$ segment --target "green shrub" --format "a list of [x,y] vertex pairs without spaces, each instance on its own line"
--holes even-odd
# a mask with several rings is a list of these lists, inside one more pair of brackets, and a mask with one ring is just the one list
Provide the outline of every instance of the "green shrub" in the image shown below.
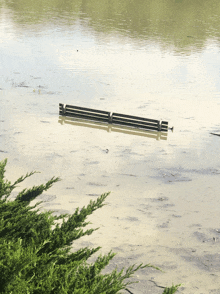
[[[95,229],[82,230],[88,223],[86,220],[87,216],[91,214],[97,209],[103,206],[108,193],[103,194],[95,201],[90,201],[89,205],[80,209],[78,207],[72,215],[67,215],[53,216],[51,212],[39,212],[39,209],[34,209],[42,202],[38,202],[35,206],[30,206],[30,202],[52,186],[59,178],[53,178],[44,185],[36,186],[30,189],[25,189],[20,192],[13,201],[8,199],[16,185],[23,181],[28,177],[34,174],[34,172],[29,173],[21,177],[13,184],[4,178],[5,170],[7,159],[0,162],[0,293],[17,294],[23,293],[38,294],[65,294],[69,293],[80,294],[113,294],[127,287],[131,282],[124,281],[139,269],[150,265],[145,265],[131,266],[126,270],[121,270],[119,273],[116,269],[108,274],[102,274],[101,272],[115,255],[114,253],[110,252],[106,255],[98,257],[94,263],[87,263],[88,258],[100,249],[100,247],[92,249],[85,247],[73,253],[70,253],[71,246],[74,241],[85,235],[90,235]],[[164,289],[164,293],[175,293],[177,288]],[[56,221],[61,220],[61,225]]]

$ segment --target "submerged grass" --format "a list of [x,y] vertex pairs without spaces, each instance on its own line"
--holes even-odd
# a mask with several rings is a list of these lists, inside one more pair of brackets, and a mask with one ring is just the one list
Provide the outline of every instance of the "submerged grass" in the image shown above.
[[[100,255],[94,263],[87,263],[88,258],[100,249],[100,247],[91,249],[87,247],[79,249],[77,252],[70,253],[71,246],[74,241],[85,235],[89,235],[96,229],[82,230],[88,223],[86,220],[87,216],[103,206],[105,200],[109,193],[105,193],[81,209],[77,208],[72,215],[67,214],[58,216],[53,216],[51,211],[45,212],[40,212],[36,209],[40,202],[31,207],[30,202],[49,188],[60,179],[53,177],[45,184],[22,190],[13,201],[9,200],[12,191],[17,185],[36,172],[32,172],[20,177],[13,184],[4,177],[7,159],[0,162],[0,293],[15,294],[25,293],[26,294],[66,294],[70,293],[79,294],[114,294],[125,288],[129,293],[127,286],[133,282],[126,281],[138,270],[147,267],[154,267],[151,265],[132,265],[128,269],[119,271],[116,269],[107,274],[102,274],[102,270],[116,254],[110,251],[107,255]],[[178,286],[173,286],[164,290],[163,294],[171,294],[176,292]],[[58,224],[57,220],[62,220],[61,224]]]

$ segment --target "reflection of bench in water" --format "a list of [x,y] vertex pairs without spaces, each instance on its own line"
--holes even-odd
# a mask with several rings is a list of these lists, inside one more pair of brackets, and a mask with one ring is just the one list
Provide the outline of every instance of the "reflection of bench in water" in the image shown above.
[[168,132],[161,132],[150,130],[133,128],[125,126],[117,125],[89,120],[73,117],[64,116],[60,116],[58,121],[61,125],[65,125],[64,124],[77,126],[90,128],[95,129],[97,129],[109,132],[109,133],[114,132],[132,135],[146,137],[158,140],[167,140],[167,138]]
[[121,114],[117,113],[111,113],[106,111],[102,111],[88,108],[81,107],[69,105],[59,104],[59,114],[63,116],[67,116],[84,119],[96,121],[109,123],[124,126],[138,128],[149,130],[167,132],[168,130],[168,122],[164,121],[160,122],[159,120],[156,120]]

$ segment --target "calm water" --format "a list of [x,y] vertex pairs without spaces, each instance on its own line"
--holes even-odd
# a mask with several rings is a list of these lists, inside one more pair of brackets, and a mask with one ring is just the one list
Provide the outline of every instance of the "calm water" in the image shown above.
[[[169,251],[171,247],[186,250],[195,246],[199,259],[206,253],[218,259],[218,234],[213,233],[219,228],[219,176],[220,172],[219,151],[220,138],[209,133],[220,133],[219,115],[220,109],[220,83],[219,78],[220,58],[219,49],[220,27],[220,1],[115,1],[110,2],[90,1],[18,1],[0,1],[0,159],[8,158],[7,176],[13,180],[30,170],[38,170],[42,172],[27,180],[26,185],[41,183],[54,175],[63,179],[47,194],[51,200],[47,207],[64,211],[73,212],[76,206],[80,206],[104,192],[111,191],[105,216],[93,218],[98,227],[101,219],[106,229],[110,221],[109,234],[102,239],[103,251],[113,246],[120,248],[128,244],[146,246],[150,233],[153,248],[163,256],[164,264],[149,249],[146,261],[167,268],[168,275],[155,277],[159,284],[186,283],[181,293],[209,293],[220,288],[219,280],[211,280],[211,274],[220,275],[219,269],[209,265],[209,274],[193,262],[185,263],[179,254]],[[130,134],[128,129],[121,132],[117,130],[108,131],[103,127],[79,123],[59,123],[58,103],[63,103],[169,121],[169,127],[174,126],[174,132],[169,131],[165,141],[136,133]],[[129,240],[122,233],[124,226],[131,228],[128,234],[137,236]],[[147,248],[143,247],[140,260],[134,258],[133,262],[143,262]],[[199,238],[198,234],[203,234],[207,240],[217,240],[214,245]],[[169,267],[165,262],[166,258],[176,264],[176,268]],[[146,281],[143,277],[138,290],[142,293]],[[159,200],[162,196],[165,207]],[[197,235],[196,224],[200,228]],[[91,242],[96,245],[96,237]],[[199,284],[201,290],[195,290]]]

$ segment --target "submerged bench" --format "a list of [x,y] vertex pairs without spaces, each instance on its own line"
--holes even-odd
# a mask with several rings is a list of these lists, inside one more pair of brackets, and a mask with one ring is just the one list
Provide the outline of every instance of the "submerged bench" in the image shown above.
[[150,130],[166,132],[168,131],[168,122],[164,121],[150,119],[134,116],[117,113],[113,113],[105,111],[97,110],[93,109],[69,105],[65,105],[60,103],[59,106],[59,115],[74,117],[84,119],[91,120],[125,126]]

